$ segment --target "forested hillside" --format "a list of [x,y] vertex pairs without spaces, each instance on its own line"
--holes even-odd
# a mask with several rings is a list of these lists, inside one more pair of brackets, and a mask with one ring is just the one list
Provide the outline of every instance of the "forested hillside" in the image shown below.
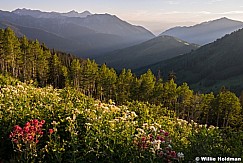
[[32,41],[24,37],[18,39],[9,27],[4,30],[0,30],[0,68],[1,73],[0,78],[0,136],[2,142],[0,148],[0,161],[35,162],[116,162],[127,162],[127,159],[131,162],[162,162],[181,162],[184,158],[186,162],[194,160],[198,156],[204,154],[216,157],[220,155],[231,157],[242,157],[242,146],[243,112],[242,108],[243,96],[239,98],[233,93],[222,88],[219,94],[199,94],[190,89],[186,83],[178,86],[174,81],[175,77],[172,73],[167,80],[163,80],[160,75],[154,76],[150,70],[138,77],[129,70],[123,70],[119,75],[115,70],[104,65],[100,66],[93,61],[79,59],[71,55],[50,50],[36,40]]
[[190,53],[151,65],[145,67],[135,72],[145,73],[149,67],[155,74],[159,69],[163,75],[168,74],[173,71],[176,75],[178,83],[186,82],[195,90],[206,92],[212,91],[217,92],[224,86],[239,95],[243,89],[243,76],[242,72],[243,68],[243,52],[242,54],[243,48],[242,44],[243,42],[243,28],[237,31],[225,36],[210,44],[203,46],[196,50]]
[[156,77],[150,70],[138,77],[134,75],[131,71],[123,69],[119,75],[113,68],[109,68],[104,64],[100,66],[93,61],[87,60],[82,60],[66,54],[49,50],[44,45],[40,45],[38,41],[30,41],[25,37],[17,38],[11,29],[8,28],[0,32],[1,48],[1,57],[0,64],[2,74],[7,74],[19,79],[24,82],[34,82],[36,86],[45,87],[43,86],[51,85],[55,88],[73,87],[82,93],[90,97],[104,101],[114,100],[118,104],[123,104],[129,101],[137,101],[148,102],[152,104],[162,105],[176,112],[179,118],[187,119],[188,121],[193,120],[197,122],[215,125],[221,127],[225,127],[230,126],[238,128],[242,128],[242,111],[240,101],[234,93],[224,89],[218,94],[208,93],[210,94],[200,94],[190,89],[186,83],[178,86],[174,81],[175,76],[170,75],[168,80],[163,81],[159,72]]
[[107,54],[102,55],[94,59],[99,63],[106,63],[107,65],[119,70],[124,69],[122,68],[136,69],[162,61],[168,59],[181,55],[182,55],[198,48],[199,46],[194,44],[190,44],[182,40],[169,36],[159,36],[157,37],[137,45],[132,46],[124,49],[117,50]]

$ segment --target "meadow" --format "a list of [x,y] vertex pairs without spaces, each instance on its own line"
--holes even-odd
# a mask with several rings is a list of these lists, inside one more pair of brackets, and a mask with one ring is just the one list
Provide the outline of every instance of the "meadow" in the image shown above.
[[111,100],[105,103],[86,96],[79,92],[69,87],[62,89],[55,89],[51,86],[39,88],[30,83],[26,84],[12,78],[0,75],[0,135],[1,139],[0,148],[0,161],[3,162],[108,162],[185,162],[194,161],[196,157],[202,156],[221,157],[243,157],[242,133],[230,131],[230,129],[220,129],[217,127],[200,124],[193,121],[188,121],[177,118],[174,112],[161,105],[154,105],[147,103],[135,101],[129,102],[125,105],[118,106]]

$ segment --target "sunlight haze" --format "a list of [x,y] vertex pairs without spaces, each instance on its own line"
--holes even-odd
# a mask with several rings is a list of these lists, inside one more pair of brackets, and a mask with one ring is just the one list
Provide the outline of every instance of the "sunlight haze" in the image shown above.
[[158,34],[167,29],[171,27],[178,26],[184,26],[193,25],[205,21],[216,19],[223,17],[227,17],[231,19],[243,21],[243,0],[203,0],[205,1],[197,0],[127,0],[92,0],[86,1],[74,0],[70,1],[62,0],[53,0],[49,1],[45,0],[41,1],[25,0],[1,0],[1,10],[5,10],[10,11],[20,8],[34,9],[39,10],[46,11],[67,12],[73,10],[80,12],[87,10],[93,13],[101,14],[103,13],[107,13],[118,16],[121,19],[133,24],[143,26],[151,31],[156,34]]

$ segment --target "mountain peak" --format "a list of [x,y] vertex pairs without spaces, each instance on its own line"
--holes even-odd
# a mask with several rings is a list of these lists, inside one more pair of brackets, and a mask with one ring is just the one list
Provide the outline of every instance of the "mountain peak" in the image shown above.
[[162,33],[161,35],[169,35],[186,41],[191,43],[195,43],[200,45],[204,45],[212,42],[224,36],[224,35],[229,34],[239,29],[243,28],[243,22],[238,21],[230,19],[226,17],[222,17],[222,18],[217,19],[204,22],[197,24],[193,26],[185,27],[177,27],[169,29]]
[[66,13],[62,13],[63,16],[70,17],[78,17],[82,18],[86,17],[90,15],[91,15],[93,14],[88,11],[87,10],[81,13],[78,12],[74,10],[71,11]]
[[78,14],[78,12],[74,10],[73,10],[67,13],[71,14]]
[[82,11],[82,14],[87,14],[92,15],[92,13],[87,10],[86,9],[83,13]]

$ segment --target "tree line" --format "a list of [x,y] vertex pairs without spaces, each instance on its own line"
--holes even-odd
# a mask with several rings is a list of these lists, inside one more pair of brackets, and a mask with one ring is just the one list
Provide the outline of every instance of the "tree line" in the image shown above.
[[40,44],[37,40],[28,40],[25,36],[18,38],[10,28],[0,29],[0,69],[1,73],[10,75],[24,82],[33,81],[37,86],[42,87],[50,85],[56,88],[72,87],[86,95],[106,102],[111,99],[120,105],[130,101],[136,101],[147,102],[151,104],[162,105],[174,111],[179,118],[222,127],[226,127],[243,128],[242,122],[243,118],[242,103],[243,95],[239,98],[233,93],[228,90],[223,89],[217,94],[210,93],[204,94],[193,92],[185,82],[179,86],[175,83],[175,74],[171,74],[169,80],[163,81],[160,74],[156,76],[150,70],[138,77],[129,70],[124,69],[118,74],[113,68],[109,68],[104,64],[100,66],[94,61],[81,59],[72,55],[48,49],[44,44]]

